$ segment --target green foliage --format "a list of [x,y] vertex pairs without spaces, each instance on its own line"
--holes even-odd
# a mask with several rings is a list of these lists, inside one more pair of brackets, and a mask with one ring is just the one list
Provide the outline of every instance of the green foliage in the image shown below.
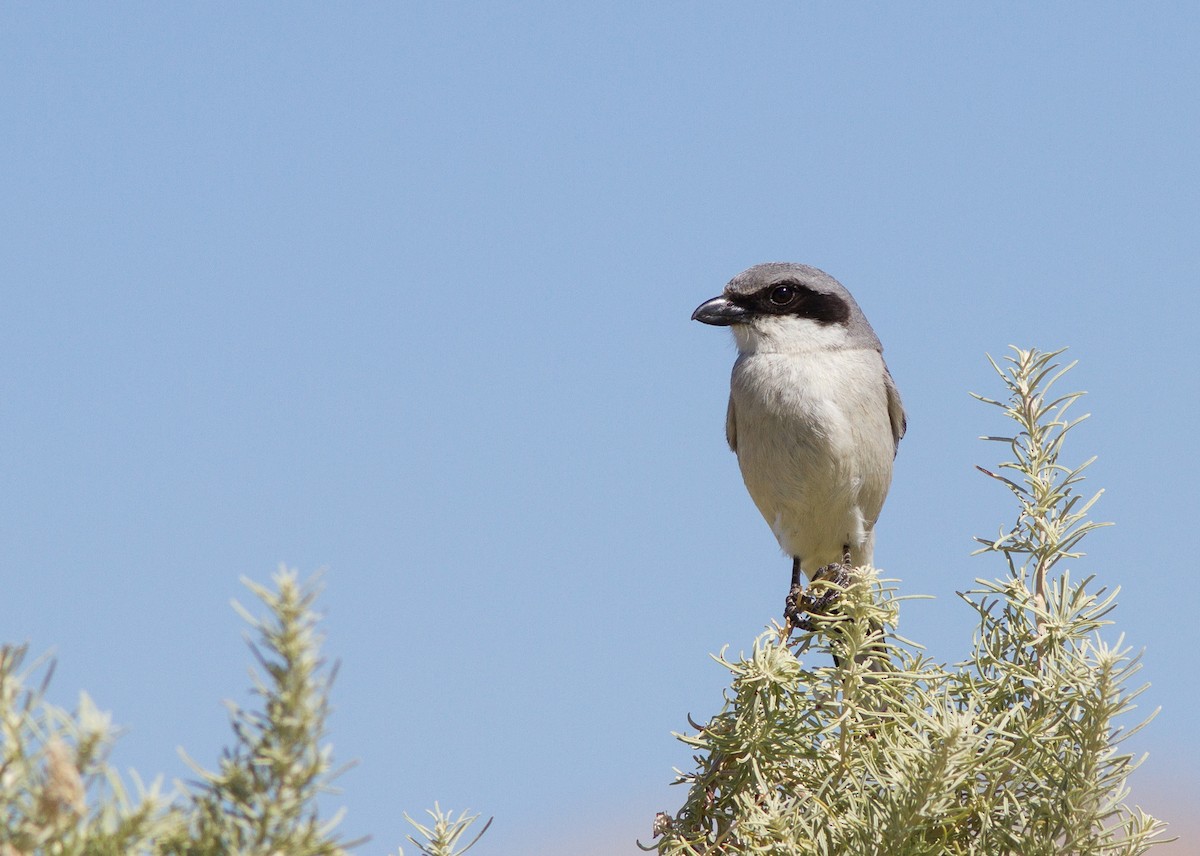
[[254,679],[262,710],[246,710],[230,704],[235,743],[223,755],[218,772],[195,767],[201,782],[191,786],[181,785],[171,801],[138,785],[138,797],[132,800],[106,758],[114,738],[108,716],[99,713],[85,694],[73,716],[44,700],[49,668],[39,684],[29,685],[36,669],[22,670],[24,648],[0,648],[0,856],[32,854],[127,856],[134,854],[178,854],[213,856],[285,854],[292,856],[338,856],[347,852],[333,833],[339,818],[319,821],[315,801],[331,779],[331,748],[324,741],[332,674],[320,659],[314,584],[298,584],[295,572],[280,570],[274,590],[247,582],[269,611],[261,620],[237,607],[255,631],[258,642],[250,644],[263,673]]
[[318,590],[312,583],[301,585],[293,572],[281,571],[275,578],[277,592],[244,579],[270,612],[259,620],[235,602],[235,607],[255,630],[259,642],[250,646],[264,674],[256,674],[254,692],[262,702],[262,711],[246,710],[231,704],[231,721],[235,739],[233,747],[225,750],[217,771],[207,771],[192,763],[202,782],[188,795],[182,808],[187,820],[178,833],[160,842],[155,852],[193,856],[208,854],[287,854],[291,856],[335,856],[346,852],[333,833],[341,815],[320,822],[315,801],[332,777],[331,746],[324,744],[333,670],[325,670],[319,655],[321,639],[315,628],[319,618],[313,609]]
[[1019,430],[1011,436],[987,436],[982,439],[1007,444],[1015,460],[1002,462],[998,468],[1015,473],[1017,480],[979,468],[982,472],[1008,486],[1021,508],[1014,526],[994,540],[976,539],[985,546],[976,553],[1001,552],[1009,559],[1010,573],[1015,577],[1024,572],[1016,567],[1015,557],[1028,555],[1030,562],[1022,567],[1034,576],[1035,615],[1041,623],[1045,618],[1036,612],[1045,608],[1045,590],[1048,573],[1059,560],[1083,556],[1074,549],[1089,531],[1112,524],[1091,521],[1086,516],[1103,491],[1080,505],[1082,497],[1073,490],[1083,479],[1083,471],[1095,461],[1094,457],[1071,469],[1058,462],[1066,434],[1089,415],[1067,420],[1067,409],[1085,393],[1073,392],[1048,400],[1053,386],[1075,363],[1060,369],[1053,361],[1063,352],[1015,351],[1007,369],[990,360],[1009,392],[1006,402],[975,395],[978,400],[1000,408]]
[[[979,627],[970,659],[953,666],[935,664],[895,634],[898,599],[894,587],[867,568],[841,594],[839,615],[813,617],[813,632],[793,637],[777,625],[758,638],[749,656],[717,659],[733,676],[722,712],[680,739],[695,750],[695,769],[678,776],[689,792],[682,809],[655,821],[656,851],[673,856],[700,854],[875,854],[897,856],[928,854],[1134,856],[1161,840],[1162,823],[1123,803],[1135,760],[1118,746],[1126,734],[1119,723],[1143,688],[1129,688],[1138,663],[1121,641],[1111,645],[1099,638],[1116,598],[1065,571],[1051,581],[1047,574],[1060,560],[1078,557],[1079,540],[1098,525],[1086,517],[1095,497],[1084,503],[1075,492],[1085,465],[1071,469],[1058,463],[1064,437],[1074,425],[1063,414],[1079,393],[1046,400],[1057,372],[1056,354],[1017,350],[1001,373],[1009,398],[998,406],[1018,425],[1013,437],[993,438],[1008,443],[1015,459],[1000,465],[1016,477],[999,476],[1021,504],[1016,524],[983,548],[1007,556],[1007,576],[960,595],[978,613]],[[865,628],[885,626],[891,641],[879,644]]]
[[[418,847],[421,856],[461,856],[477,842],[491,825],[492,819],[488,820],[474,838],[460,848],[459,844],[479,816],[463,812],[455,819],[451,813],[443,813],[435,802],[435,808],[427,812],[433,819],[433,825],[428,827],[405,815],[409,823],[413,825],[425,840],[421,841],[409,835],[407,839]],[[399,855],[404,856],[402,847]]]
[[0,856],[24,854],[109,854],[115,856],[146,851],[149,842],[172,831],[179,819],[168,811],[155,789],[138,788],[137,798],[132,798],[105,761],[116,737],[108,716],[99,712],[86,694],[82,694],[74,716],[45,702],[44,693],[53,669],[44,661],[25,666],[26,650],[23,646],[4,646],[0,648]]
[[[894,583],[863,567],[849,585],[839,589],[838,610],[810,617],[811,629],[793,638],[791,628],[774,625],[757,639],[749,655],[715,658],[733,677],[721,712],[680,739],[695,750],[695,769],[678,776],[689,792],[679,812],[657,816],[654,849],[665,856],[708,854],[950,856],[1136,856],[1162,840],[1163,823],[1124,803],[1136,760],[1120,748],[1123,724],[1142,689],[1130,685],[1139,663],[1120,639],[1113,644],[1101,638],[1117,596],[1065,570],[1050,576],[1062,560],[1078,558],[1081,538],[1102,524],[1087,517],[1099,494],[1085,500],[1075,492],[1090,461],[1073,468],[1059,463],[1065,436],[1078,422],[1065,414],[1082,393],[1049,397],[1061,374],[1053,353],[1016,350],[1004,368],[993,362],[1008,392],[1005,401],[978,398],[1000,408],[1016,427],[1011,436],[984,438],[1006,444],[1013,457],[985,474],[1003,483],[1019,503],[1017,521],[978,551],[1004,555],[1007,575],[960,595],[980,621],[969,659],[952,666],[935,663],[895,633],[901,600]],[[282,569],[273,589],[246,582],[267,609],[261,619],[237,606],[255,633],[257,710],[230,705],[234,740],[213,772],[193,764],[200,780],[167,797],[135,780],[132,795],[107,762],[115,730],[84,694],[72,715],[45,702],[51,669],[45,661],[26,665],[24,647],[0,647],[0,855],[342,856],[350,846],[335,835],[340,816],[321,821],[315,802],[335,774],[326,735],[332,671],[321,661],[315,586]],[[423,856],[462,856],[491,825],[464,844],[476,816],[435,811],[428,827],[410,819],[423,840],[409,837]]]

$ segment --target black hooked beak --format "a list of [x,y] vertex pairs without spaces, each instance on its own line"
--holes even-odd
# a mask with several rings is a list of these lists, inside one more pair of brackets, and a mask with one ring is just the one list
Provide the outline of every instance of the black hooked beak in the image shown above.
[[743,322],[749,314],[748,310],[725,297],[721,296],[707,301],[699,306],[692,315],[692,319],[706,324],[718,326],[727,326],[738,323]]

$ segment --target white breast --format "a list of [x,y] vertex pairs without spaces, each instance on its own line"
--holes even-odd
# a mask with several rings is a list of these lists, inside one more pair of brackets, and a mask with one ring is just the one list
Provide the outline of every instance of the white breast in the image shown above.
[[747,489],[787,555],[799,557],[806,573],[842,558],[844,546],[849,546],[855,564],[870,564],[873,550],[873,529],[891,481],[895,444],[889,419],[882,356],[873,349],[821,349],[795,353],[753,351],[741,354],[734,367],[731,389],[731,415],[739,463]]

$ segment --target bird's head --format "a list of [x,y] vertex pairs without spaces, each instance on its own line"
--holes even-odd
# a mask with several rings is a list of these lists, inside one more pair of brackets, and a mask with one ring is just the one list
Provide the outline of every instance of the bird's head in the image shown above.
[[818,350],[880,347],[878,339],[849,291],[835,279],[817,268],[795,263],[766,263],[752,267],[733,278],[720,296],[700,304],[691,317],[706,324],[731,327],[740,353],[799,352]]

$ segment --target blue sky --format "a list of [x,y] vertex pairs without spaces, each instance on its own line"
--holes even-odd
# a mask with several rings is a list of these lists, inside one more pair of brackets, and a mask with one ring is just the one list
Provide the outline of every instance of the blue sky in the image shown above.
[[[667,784],[689,755],[669,734],[717,710],[725,677],[708,652],[744,648],[780,609],[789,568],[745,493],[722,434],[731,344],[726,333],[688,321],[692,309],[751,263],[787,259],[822,266],[852,289],[880,336],[910,416],[875,558],[909,592],[936,596],[905,607],[901,630],[947,661],[966,654],[973,621],[954,593],[1003,568],[971,553],[972,539],[1012,520],[1007,495],[973,470],[1002,451],[976,439],[1004,425],[966,393],[999,391],[985,358],[1009,346],[1068,347],[1092,417],[1067,448],[1072,461],[1099,454],[1089,484],[1107,491],[1096,512],[1118,525],[1095,534],[1075,569],[1121,589],[1116,633],[1145,654],[1143,710],[1163,711],[1130,745],[1150,754],[1131,799],[1185,826],[1200,783],[1192,629],[1200,604],[1188,555],[1196,529],[1197,309],[1200,94],[1196,4],[618,4],[8,4],[1,11],[0,240],[0,638],[57,652],[54,699],[70,705],[83,687],[127,729],[114,760],[145,775],[186,776],[176,746],[211,764],[229,733],[221,698],[245,701],[247,653],[229,599],[249,600],[239,576],[266,580],[279,563],[325,573],[328,655],[341,661],[331,727],[337,757],[359,762],[342,780],[346,834],[374,836],[361,853],[394,852],[412,815],[434,802],[497,816],[479,853],[623,854],[684,796]],[[1163,853],[1197,853],[1199,837]]]

